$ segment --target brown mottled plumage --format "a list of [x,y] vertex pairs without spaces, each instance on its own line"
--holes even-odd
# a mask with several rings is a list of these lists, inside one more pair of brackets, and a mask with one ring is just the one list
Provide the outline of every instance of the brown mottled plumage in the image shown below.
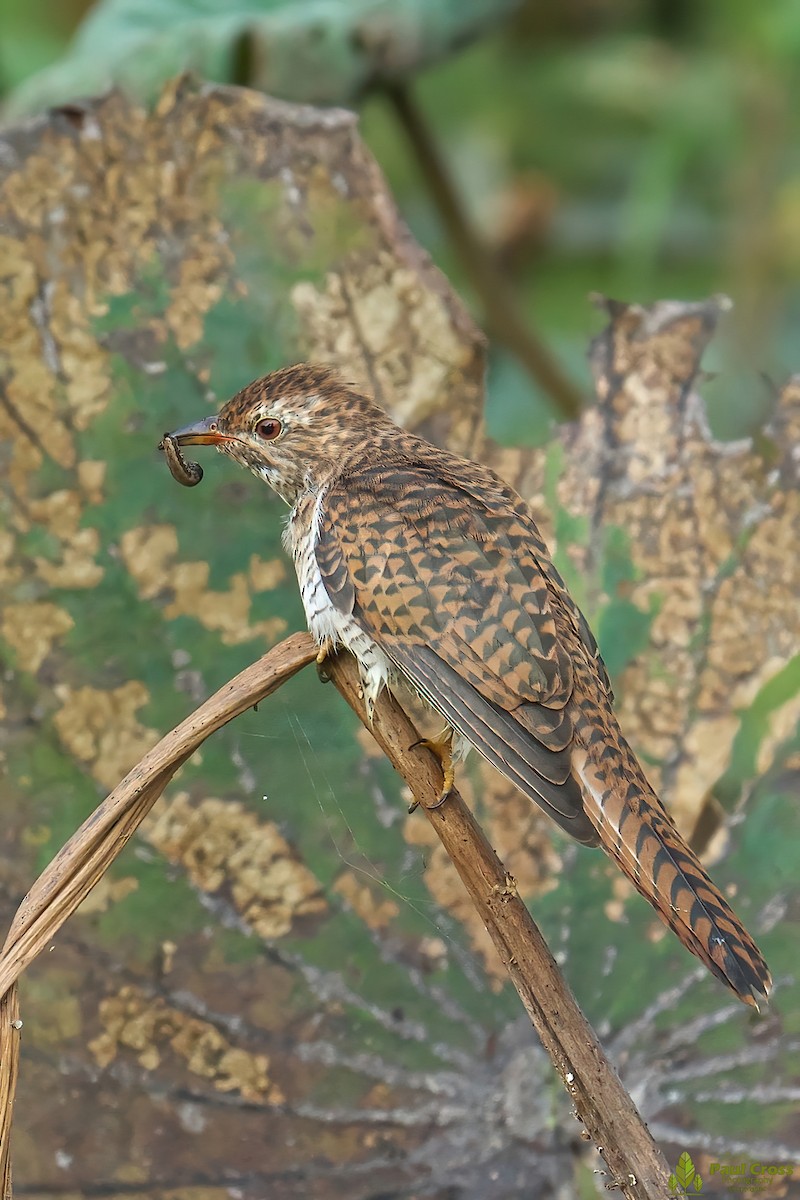
[[592,633],[561,579],[524,501],[485,466],[446,453],[395,425],[377,406],[322,367],[298,366],[278,371],[246,387],[214,417],[172,434],[179,444],[212,443],[267,481],[292,508],[285,540],[294,557],[309,626],[320,644],[347,645],[359,660],[368,708],[384,684],[399,676],[411,684],[459,735],[584,845],[601,845],[689,949],[745,1002],[756,1005],[767,996],[772,981],[761,954],[666,813],[618,727],[609,681]]

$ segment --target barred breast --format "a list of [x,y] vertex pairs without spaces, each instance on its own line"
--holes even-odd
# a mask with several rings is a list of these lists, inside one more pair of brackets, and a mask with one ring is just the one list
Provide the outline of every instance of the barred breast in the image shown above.
[[323,582],[315,554],[315,549],[324,501],[324,492],[316,497],[304,496],[291,512],[284,536],[284,542],[293,559],[308,627],[318,645],[342,646],[352,652],[358,662],[367,713],[371,720],[376,699],[391,678],[392,668],[388,658],[378,645],[357,623],[350,614],[341,613],[332,603]]

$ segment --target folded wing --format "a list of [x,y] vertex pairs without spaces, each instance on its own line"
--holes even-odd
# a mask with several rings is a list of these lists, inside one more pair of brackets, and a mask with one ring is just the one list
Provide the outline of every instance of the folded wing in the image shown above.
[[[566,617],[538,558],[546,553],[533,521],[524,511],[509,513],[507,495],[494,511],[467,489],[418,465],[366,468],[326,495],[316,554],[322,578],[332,602],[359,623],[422,696],[487,759],[548,812],[573,838],[594,845],[599,835],[585,813],[579,783],[573,778],[571,756],[573,725],[569,710],[573,687],[572,659],[559,626],[568,620],[574,641],[584,620],[576,610]],[[593,639],[584,652],[596,658]]]

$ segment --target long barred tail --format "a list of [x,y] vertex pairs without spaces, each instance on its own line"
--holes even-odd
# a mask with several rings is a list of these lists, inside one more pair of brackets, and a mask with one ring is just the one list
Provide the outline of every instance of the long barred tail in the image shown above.
[[711,972],[730,987],[742,1001],[755,1007],[767,1000],[772,978],[761,953],[718,889],[714,886],[694,852],[687,846],[645,778],[638,761],[618,729],[602,728],[595,713],[584,722],[579,722],[573,754],[573,771],[581,785],[586,813],[596,829],[604,849],[687,947]]

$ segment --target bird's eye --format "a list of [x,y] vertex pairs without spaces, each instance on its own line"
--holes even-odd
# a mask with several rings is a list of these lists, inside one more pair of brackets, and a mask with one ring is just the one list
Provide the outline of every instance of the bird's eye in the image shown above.
[[267,418],[258,422],[255,428],[256,434],[262,439],[267,441],[274,440],[279,436],[282,430],[282,426],[280,421],[274,418]]

